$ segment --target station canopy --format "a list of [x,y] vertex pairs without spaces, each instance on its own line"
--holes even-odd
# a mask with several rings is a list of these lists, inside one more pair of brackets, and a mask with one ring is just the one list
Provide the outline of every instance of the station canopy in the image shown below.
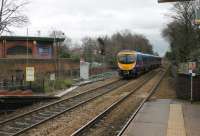
[[194,1],[192,0],[158,0],[158,3],[171,2],[177,2],[190,1]]

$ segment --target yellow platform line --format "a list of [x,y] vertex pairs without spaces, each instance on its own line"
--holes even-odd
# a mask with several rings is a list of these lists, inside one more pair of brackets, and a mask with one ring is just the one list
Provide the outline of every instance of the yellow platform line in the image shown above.
[[167,132],[167,136],[186,136],[185,126],[184,125],[184,121],[182,109],[182,105],[180,104],[170,104],[170,110],[168,124]]

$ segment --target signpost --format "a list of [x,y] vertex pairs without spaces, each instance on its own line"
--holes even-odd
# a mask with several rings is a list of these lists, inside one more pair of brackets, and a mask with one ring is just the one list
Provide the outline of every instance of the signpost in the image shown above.
[[196,63],[194,62],[189,62],[189,72],[191,79],[190,77],[191,81],[191,94],[190,99],[192,103],[193,100],[193,77],[197,76],[195,75],[197,74],[193,73],[196,68]]

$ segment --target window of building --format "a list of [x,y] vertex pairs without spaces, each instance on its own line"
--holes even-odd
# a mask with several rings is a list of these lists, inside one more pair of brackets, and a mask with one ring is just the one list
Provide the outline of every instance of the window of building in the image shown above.
[[7,55],[26,55],[28,51],[28,54],[32,54],[32,49],[30,48],[27,49],[27,48],[23,46],[17,45],[17,46],[9,48],[8,50],[7,48]]
[[51,52],[50,48],[48,47],[39,47],[38,50],[40,55],[49,55]]

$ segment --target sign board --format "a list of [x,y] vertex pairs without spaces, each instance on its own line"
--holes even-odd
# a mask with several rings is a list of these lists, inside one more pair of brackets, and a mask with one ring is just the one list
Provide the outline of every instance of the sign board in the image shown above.
[[192,74],[193,71],[191,70],[189,70],[189,74]]
[[34,75],[35,73],[34,67],[26,67],[26,81],[34,81],[35,79]]
[[188,67],[188,63],[180,63],[178,67],[178,73],[187,74],[189,69]]
[[196,68],[196,62],[189,62],[189,70],[195,70]]
[[194,72],[197,72],[198,66],[197,68],[197,63],[195,62],[187,62],[183,63],[180,63],[178,67],[178,73],[181,74],[190,74]]
[[195,23],[196,25],[200,25],[200,8],[199,7],[195,9]]
[[196,75],[196,73],[192,73],[192,76],[195,77]]
[[51,73],[50,76],[50,80],[53,81],[55,80],[55,73]]

